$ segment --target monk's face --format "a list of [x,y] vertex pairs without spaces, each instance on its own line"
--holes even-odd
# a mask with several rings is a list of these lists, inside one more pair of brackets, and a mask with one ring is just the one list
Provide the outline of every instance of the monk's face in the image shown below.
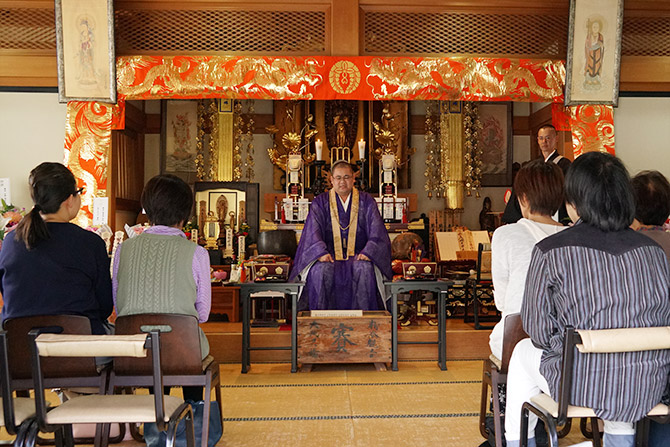
[[350,166],[344,164],[340,164],[333,169],[331,176],[332,185],[337,194],[344,199],[351,193],[354,183],[354,174]]
[[556,149],[557,141],[557,135],[555,130],[549,127],[546,127],[539,130],[537,139],[541,150],[542,154],[546,157],[552,153]]

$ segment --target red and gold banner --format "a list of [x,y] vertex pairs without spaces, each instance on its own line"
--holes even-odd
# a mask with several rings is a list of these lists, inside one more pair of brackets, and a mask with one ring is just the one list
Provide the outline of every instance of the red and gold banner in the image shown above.
[[93,197],[106,197],[108,158],[111,147],[112,110],[114,106],[110,104],[91,102],[72,101],[68,103],[67,108],[65,140],[65,163],[73,173],[77,179],[78,186],[85,186],[85,191],[82,197],[82,208],[76,219],[77,223],[82,226],[88,226],[92,217]]
[[[90,221],[93,197],[106,196],[108,154],[111,147],[111,130],[124,128],[124,100],[209,98],[260,99],[284,100],[288,99],[415,100],[507,101],[563,103],[565,70],[563,61],[521,59],[463,57],[445,58],[357,57],[259,57],[237,56],[131,56],[117,58],[117,90],[120,103],[116,106],[99,103],[72,102],[68,104],[65,146],[66,162],[87,190],[78,222],[85,225]],[[580,106],[571,108],[569,122],[572,130],[575,156],[589,150],[605,150],[614,153],[614,132],[611,107],[603,106]]]
[[573,149],[575,158],[583,153],[593,151],[600,151],[609,153],[615,156],[615,138],[613,116],[613,110],[611,106],[603,105],[581,105],[570,107],[570,125],[572,133]]
[[128,99],[189,98],[212,98],[217,97],[241,99],[247,98],[280,100],[293,99],[327,100],[332,99],[365,100],[430,100],[563,102],[563,86],[566,78],[563,61],[520,59],[457,57],[453,58],[344,57],[259,57],[237,56],[133,56],[117,58],[117,90],[120,97]]
[[112,119],[111,130],[125,130],[125,99],[118,99],[117,104],[112,106]]
[[570,109],[566,107],[561,103],[552,103],[552,124],[556,129],[558,131],[571,131],[570,122]]

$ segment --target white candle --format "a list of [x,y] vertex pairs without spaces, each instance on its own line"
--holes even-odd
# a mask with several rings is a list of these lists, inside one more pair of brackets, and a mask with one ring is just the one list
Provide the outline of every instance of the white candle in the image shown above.
[[232,254],[233,244],[233,232],[231,228],[227,228],[226,231],[226,249],[232,250],[231,251]]
[[316,158],[316,159],[320,161],[323,160],[323,143],[321,140],[317,139],[315,142]]
[[366,143],[362,138],[358,143],[359,160],[360,159],[362,160],[366,158],[365,155]]

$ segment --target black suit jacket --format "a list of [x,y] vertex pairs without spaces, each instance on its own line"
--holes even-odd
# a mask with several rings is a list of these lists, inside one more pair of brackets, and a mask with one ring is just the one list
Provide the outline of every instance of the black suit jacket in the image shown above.
[[[512,193],[504,211],[502,218],[502,223],[515,223],[523,217],[521,211],[517,196],[513,188]],[[566,158],[559,155],[555,149],[554,152],[548,157],[546,161],[556,163],[562,171],[565,177],[572,162]],[[565,225],[570,222],[565,205],[564,203],[559,209],[559,221]]]

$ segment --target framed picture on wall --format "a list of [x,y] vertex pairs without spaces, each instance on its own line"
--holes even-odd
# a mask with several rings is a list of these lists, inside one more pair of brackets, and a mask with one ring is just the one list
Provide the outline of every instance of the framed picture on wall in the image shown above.
[[112,0],[55,0],[55,8],[57,47],[58,83],[59,102],[63,103],[74,100],[116,103],[116,82],[114,32],[114,13]]
[[162,125],[161,138],[161,172],[174,173],[188,173],[196,171],[198,120],[198,100],[163,100],[161,104]]
[[481,164],[482,177],[481,182],[482,186],[510,186],[512,182],[512,165],[513,161],[512,144],[512,106],[510,102],[497,102],[493,103],[479,103],[479,117],[482,128],[479,135],[478,147],[481,151]]
[[617,106],[618,102],[623,14],[623,0],[571,0],[567,57],[565,102],[566,106],[582,104],[605,104]]

